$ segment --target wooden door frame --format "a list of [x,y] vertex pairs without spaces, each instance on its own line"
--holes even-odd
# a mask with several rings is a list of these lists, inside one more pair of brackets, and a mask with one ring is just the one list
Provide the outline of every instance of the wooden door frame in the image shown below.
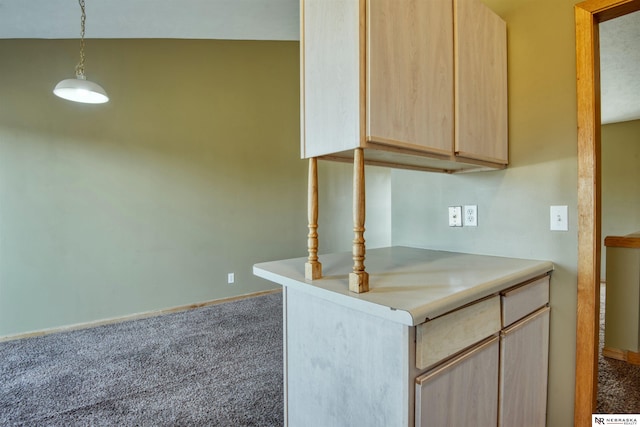
[[600,261],[601,249],[601,162],[599,45],[599,23],[636,11],[640,10],[640,0],[588,0],[575,5],[577,96],[578,152],[578,252],[577,295],[576,364],[574,419],[574,426],[591,426],[591,415],[596,409],[598,374],[599,306]]

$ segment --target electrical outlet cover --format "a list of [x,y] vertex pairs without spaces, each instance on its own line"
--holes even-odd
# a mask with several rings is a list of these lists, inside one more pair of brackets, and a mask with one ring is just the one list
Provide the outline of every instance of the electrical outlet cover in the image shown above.
[[463,221],[465,227],[470,226],[477,227],[478,223],[477,212],[477,205],[464,205],[464,214]]
[[452,227],[462,227],[462,208],[463,207],[459,206],[448,207],[449,217],[449,226]]

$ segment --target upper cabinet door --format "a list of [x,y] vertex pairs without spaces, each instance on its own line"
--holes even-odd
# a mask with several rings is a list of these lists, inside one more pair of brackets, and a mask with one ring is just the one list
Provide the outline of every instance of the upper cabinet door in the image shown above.
[[453,101],[454,97],[453,10],[451,0],[368,0],[366,33],[367,43],[367,141],[447,155],[451,155],[453,148],[454,112]]
[[506,24],[478,0],[301,0],[301,112],[302,158],[320,157],[351,162],[354,148],[365,148],[365,162],[384,166],[448,172],[504,168],[507,163]]
[[301,110],[302,158],[314,157],[353,149],[364,143],[364,86],[364,40],[361,36],[361,31],[364,26],[364,0],[301,0]]
[[506,165],[508,163],[507,44],[506,23],[478,0],[454,0],[456,68],[455,84],[456,100],[455,107],[456,113],[455,150],[457,156],[497,163]]

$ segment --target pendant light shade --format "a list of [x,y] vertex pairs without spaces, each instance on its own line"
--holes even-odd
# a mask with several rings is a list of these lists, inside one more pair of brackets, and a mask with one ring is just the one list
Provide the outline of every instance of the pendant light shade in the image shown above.
[[108,102],[109,99],[104,89],[99,85],[93,82],[87,80],[81,77],[62,80],[56,85],[53,91],[55,95],[61,98],[76,102],[96,104],[104,103]]
[[79,0],[79,4],[81,9],[81,33],[80,56],[80,61],[76,67],[76,78],[66,79],[59,82],[54,88],[53,93],[57,96],[61,98],[76,102],[96,104],[105,103],[109,100],[105,90],[99,85],[86,79],[84,72],[84,68],[85,56],[84,51],[85,43],[84,39],[85,33],[85,25],[86,17],[84,0]]

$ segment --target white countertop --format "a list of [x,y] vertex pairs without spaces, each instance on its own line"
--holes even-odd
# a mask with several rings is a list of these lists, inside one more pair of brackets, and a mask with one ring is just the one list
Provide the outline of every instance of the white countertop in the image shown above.
[[400,323],[413,326],[469,303],[549,272],[554,269],[552,262],[468,254],[403,247],[390,247],[367,250],[365,263],[369,276],[369,292],[359,294],[348,291],[348,275],[352,270],[353,263],[351,252],[321,255],[319,260],[322,264],[323,278],[312,281],[304,279],[304,267],[307,257],[256,264],[253,270],[255,275],[282,285],[300,290],[324,299]]

